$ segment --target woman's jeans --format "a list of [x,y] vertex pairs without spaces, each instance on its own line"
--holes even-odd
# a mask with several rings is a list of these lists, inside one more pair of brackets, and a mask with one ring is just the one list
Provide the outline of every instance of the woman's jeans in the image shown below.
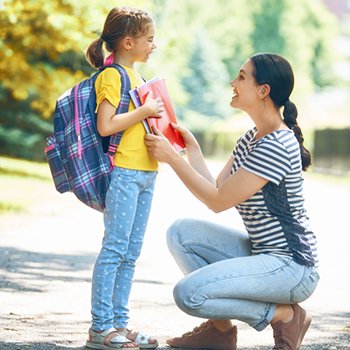
[[276,309],[276,304],[294,304],[306,300],[316,288],[319,278],[317,271],[312,267],[303,266],[296,263],[288,256],[265,254],[251,255],[251,248],[249,239],[247,234],[219,225],[201,220],[189,219],[182,219],[177,221],[168,229],[167,238],[169,248],[179,266],[186,276],[176,284],[174,291],[174,297],[178,307],[188,314],[199,317],[219,320],[234,319],[244,322],[259,331],[263,330],[271,321]]
[[92,280],[92,329],[96,331],[106,330],[113,327],[120,328],[125,328],[129,318],[128,302],[135,268],[135,263],[140,254],[147,223],[149,217],[155,182],[157,172],[141,171],[115,167],[112,173],[110,186],[106,198],[106,208],[104,212],[104,219],[105,231],[101,250],[95,263]]

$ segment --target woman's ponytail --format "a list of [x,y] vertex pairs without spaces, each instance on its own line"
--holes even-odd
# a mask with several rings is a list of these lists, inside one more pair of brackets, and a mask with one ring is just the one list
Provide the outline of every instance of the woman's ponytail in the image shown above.
[[103,46],[104,40],[103,42],[102,38],[98,38],[91,43],[87,50],[85,55],[87,60],[91,66],[97,69],[103,66],[104,62]]
[[303,135],[300,127],[298,126],[297,121],[298,112],[295,104],[288,99],[284,104],[283,116],[285,122],[290,129],[293,130],[296,137],[299,143],[300,147],[301,156],[302,164],[302,168],[305,172],[311,164],[311,155],[309,151],[303,146],[304,140]]

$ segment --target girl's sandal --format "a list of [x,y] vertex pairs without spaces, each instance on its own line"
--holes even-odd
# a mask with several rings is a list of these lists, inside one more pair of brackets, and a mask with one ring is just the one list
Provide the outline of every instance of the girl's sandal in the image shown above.
[[131,341],[137,343],[140,349],[154,349],[158,347],[158,341],[154,338],[146,334],[144,334],[138,331],[131,330],[124,328],[126,329],[117,329],[118,333],[124,336]]
[[86,347],[92,349],[110,349],[117,350],[115,349],[128,350],[139,350],[138,344],[134,341],[129,340],[129,339],[122,335],[114,328],[111,328],[101,333],[94,332],[92,329],[89,329],[89,339],[86,343]]

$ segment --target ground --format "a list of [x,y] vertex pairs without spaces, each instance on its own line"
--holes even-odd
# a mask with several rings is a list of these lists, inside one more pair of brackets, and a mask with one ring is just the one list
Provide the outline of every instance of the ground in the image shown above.
[[[42,201],[26,213],[1,216],[0,234],[0,349],[19,350],[83,349],[90,323],[90,289],[92,266],[100,247],[103,230],[102,215],[86,207],[70,194],[59,195],[50,185],[36,191]],[[162,166],[158,177],[153,207],[143,251],[138,263],[130,302],[131,312],[130,326],[158,337],[162,348],[167,337],[180,334],[191,329],[202,321],[184,314],[173,303],[172,290],[181,273],[168,252],[165,241],[165,230],[177,217],[199,217],[244,228],[236,212],[232,210],[219,214],[214,214],[192,197],[167,166]],[[310,350],[327,350],[350,349],[350,293],[348,248],[350,241],[349,229],[347,225],[348,207],[347,200],[350,196],[350,186],[337,183],[328,183],[310,178],[305,178],[306,202],[313,227],[318,236],[321,265],[320,272],[321,278],[318,288],[312,297],[302,304],[313,316],[313,322],[301,349]],[[273,342],[272,333],[269,328],[259,333],[238,321],[238,350],[271,349]],[[212,162],[211,167],[215,174],[218,169],[218,164]]]

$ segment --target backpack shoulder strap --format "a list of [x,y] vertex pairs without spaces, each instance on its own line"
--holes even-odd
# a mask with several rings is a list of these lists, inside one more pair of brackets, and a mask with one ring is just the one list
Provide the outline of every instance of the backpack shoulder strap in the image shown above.
[[[130,79],[127,72],[121,65],[117,64],[113,64],[102,67],[100,70],[100,72],[109,67],[113,67],[119,71],[121,78],[121,82],[120,101],[117,109],[116,114],[124,113],[128,112],[130,103],[130,98],[129,91],[131,90],[131,86]],[[120,142],[123,132],[123,130],[111,136],[109,142],[108,152],[112,157],[115,153],[117,147]]]

